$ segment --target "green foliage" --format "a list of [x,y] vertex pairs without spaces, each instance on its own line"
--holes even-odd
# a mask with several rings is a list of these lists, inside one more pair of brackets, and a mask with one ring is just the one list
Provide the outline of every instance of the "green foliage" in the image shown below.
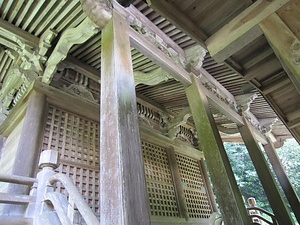
[[277,153],[288,176],[297,194],[300,196],[300,147],[298,143],[293,139],[289,140],[287,140],[281,148],[277,150]]
[[[250,157],[244,144],[232,143],[225,143],[224,145],[227,153],[234,173],[239,187],[244,198],[245,198],[245,202],[250,196],[256,198],[257,206],[265,209],[268,211],[273,212],[269,204],[252,162]],[[300,147],[298,143],[293,139],[287,140],[281,148],[276,151],[288,176],[298,196],[300,196]],[[292,213],[292,215],[295,221],[296,221],[295,217]]]
[[269,211],[272,211],[270,207],[261,184],[254,167],[252,163],[251,159],[244,144],[232,143],[225,143],[224,145],[230,161],[236,179],[240,189],[243,196],[246,202],[249,197],[256,197],[257,205],[258,206],[265,209]]

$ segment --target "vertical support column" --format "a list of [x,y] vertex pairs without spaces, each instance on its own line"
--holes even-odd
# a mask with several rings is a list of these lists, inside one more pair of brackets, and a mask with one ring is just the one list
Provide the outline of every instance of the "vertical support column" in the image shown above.
[[187,221],[189,218],[189,216],[188,209],[184,192],[182,185],[182,181],[181,180],[178,166],[174,149],[171,147],[166,150],[168,161],[172,175],[173,180],[175,189],[176,191],[178,206],[181,217],[185,217]]
[[[38,158],[40,149],[41,141],[41,135],[43,131],[45,115],[45,109],[46,97],[44,94],[33,91],[30,96],[28,105],[27,110],[25,115],[22,129],[20,137],[12,171],[12,174],[22,176],[30,177],[34,176],[35,171],[37,167]],[[27,186],[11,184],[8,190],[9,193],[18,194],[27,194],[29,190]],[[5,214],[24,214],[25,206],[7,206],[5,209]]]
[[269,202],[276,218],[280,224],[290,225],[294,224],[288,209],[281,194],[273,176],[269,168],[266,160],[258,144],[255,139],[250,127],[246,119],[244,117],[244,125],[239,127],[239,130],[241,134],[248,151],[258,175],[264,189]]
[[149,208],[144,168],[139,131],[138,120],[133,72],[132,68],[131,53],[127,23],[114,10],[112,18],[102,31],[101,91],[101,103],[100,156],[100,224],[104,225],[111,224],[117,225],[126,224],[141,224],[146,225],[150,224]]
[[213,212],[217,212],[217,207],[215,199],[212,188],[207,172],[205,165],[205,164],[203,157],[200,161],[199,159],[199,166],[201,170],[201,174],[203,178],[205,183],[206,191],[207,191],[210,202],[211,207],[213,211]]
[[269,138],[267,138],[268,144],[264,145],[264,149],[271,163],[275,173],[282,188],[285,194],[296,217],[298,222],[300,223],[300,203],[299,198],[292,185],[283,168],[280,160],[272,143]]
[[210,110],[206,96],[202,90],[203,86],[197,77],[193,76],[192,79],[193,83],[186,90],[188,100],[197,130],[199,138],[199,143],[204,152],[208,167],[214,187],[215,192],[217,197],[225,224],[251,224],[251,220],[248,216],[240,191],[238,187],[227,155],[225,150],[219,133],[216,126],[214,119]]

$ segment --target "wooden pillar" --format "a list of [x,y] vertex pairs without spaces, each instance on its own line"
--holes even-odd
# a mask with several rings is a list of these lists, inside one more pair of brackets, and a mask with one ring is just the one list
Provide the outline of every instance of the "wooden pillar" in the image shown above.
[[203,178],[205,183],[205,187],[209,198],[211,207],[214,213],[218,211],[217,206],[215,199],[215,198],[212,187],[210,183],[210,182],[207,171],[205,165],[205,163],[203,157],[200,161],[199,159],[199,165],[201,170],[201,174]]
[[203,87],[200,81],[196,76],[191,77],[193,81],[192,85],[185,89],[193,117],[198,133],[200,146],[203,150],[211,177],[215,192],[225,224],[251,224],[251,220],[248,216],[240,191],[238,187],[227,155],[208,104],[207,98],[203,92]]
[[264,148],[267,155],[271,163],[275,173],[282,188],[296,217],[298,222],[300,223],[300,203],[299,198],[292,185],[283,168],[280,160],[272,143],[269,138],[267,138],[268,144],[264,145]]
[[250,127],[246,119],[244,117],[244,125],[239,127],[239,130],[241,134],[250,156],[259,178],[265,191],[267,197],[271,207],[277,220],[278,220],[279,224],[290,225],[294,224],[292,220],[291,216],[282,196],[277,185],[264,156],[258,144],[255,139]]
[[[28,105],[23,124],[19,141],[12,171],[12,174],[22,176],[29,177],[33,177],[36,171],[41,145],[45,116],[45,111],[46,97],[44,94],[33,91],[30,96]],[[28,194],[29,188],[26,186],[22,185],[10,184],[7,192],[14,194]],[[9,206],[4,209],[5,214],[23,214],[25,209],[23,206]]]
[[187,221],[189,219],[189,215],[186,199],[182,185],[182,181],[180,175],[179,168],[176,159],[176,157],[174,149],[171,146],[170,148],[166,150],[168,161],[172,175],[173,180],[177,199],[180,216],[186,218]]
[[102,31],[101,92],[101,111],[100,120],[101,120],[100,143],[100,224],[104,225],[111,224],[115,225],[128,224],[141,224],[145,225],[150,224],[149,208],[140,137],[137,112],[134,80],[132,66],[130,45],[128,31],[128,24],[114,10],[112,18]]

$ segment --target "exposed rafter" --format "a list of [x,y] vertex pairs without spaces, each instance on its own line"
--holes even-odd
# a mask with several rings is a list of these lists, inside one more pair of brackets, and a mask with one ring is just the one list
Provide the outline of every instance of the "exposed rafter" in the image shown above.
[[291,0],[273,0],[275,1],[258,0],[244,11],[209,38],[206,42],[209,51],[212,57],[218,62],[223,61],[241,49],[254,40],[262,34],[262,32],[258,26],[259,23],[271,14],[275,12]]

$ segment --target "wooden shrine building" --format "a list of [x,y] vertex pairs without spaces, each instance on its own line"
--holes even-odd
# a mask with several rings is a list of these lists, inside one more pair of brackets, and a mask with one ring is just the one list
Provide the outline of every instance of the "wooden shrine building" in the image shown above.
[[[222,142],[244,142],[248,150],[273,212],[273,224],[288,225],[295,224],[290,215],[290,208],[300,223],[300,206],[299,199],[283,169],[275,151],[286,139],[294,137],[300,144],[300,0],[94,0],[1,0],[0,5],[0,88],[0,224],[80,224],[123,225],[174,224],[205,225],[212,224],[214,212],[219,212],[225,225],[248,225],[253,223],[234,176]],[[265,150],[286,198],[281,193],[264,155]]]

